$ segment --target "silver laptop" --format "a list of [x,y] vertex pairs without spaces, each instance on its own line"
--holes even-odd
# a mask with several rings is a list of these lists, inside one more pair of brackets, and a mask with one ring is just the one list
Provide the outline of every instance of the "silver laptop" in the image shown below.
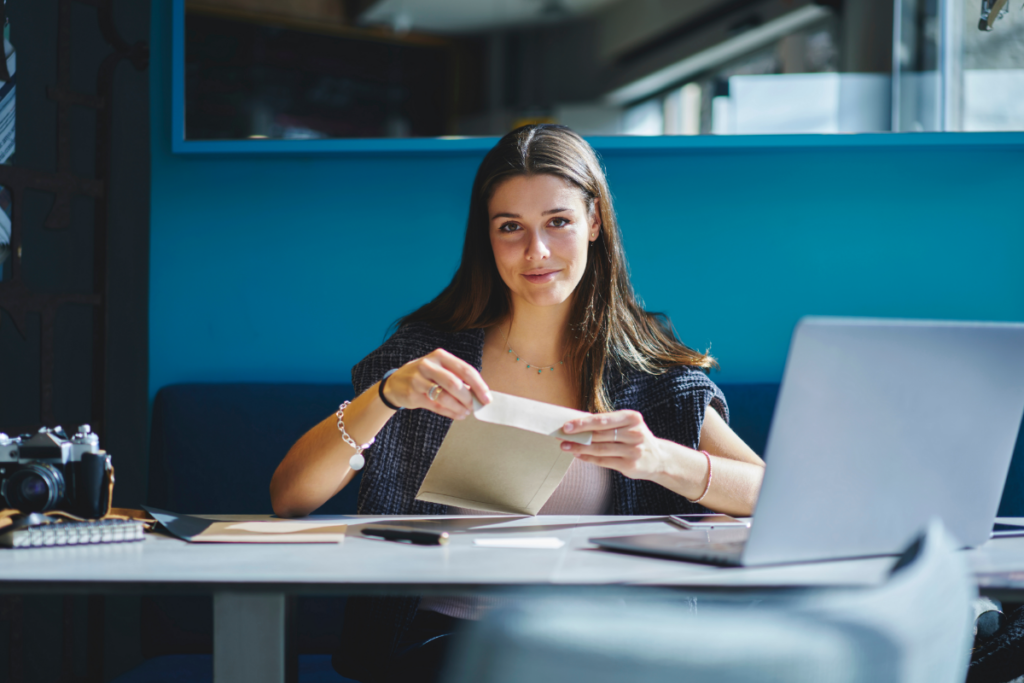
[[690,534],[658,534],[590,540],[605,548],[725,565],[757,565],[896,554],[905,547],[935,515],[964,546],[980,546],[990,537],[1024,411],[1024,324],[944,322],[809,317],[799,321],[793,336],[766,447],[766,473],[748,537],[743,541],[715,543],[695,542]]

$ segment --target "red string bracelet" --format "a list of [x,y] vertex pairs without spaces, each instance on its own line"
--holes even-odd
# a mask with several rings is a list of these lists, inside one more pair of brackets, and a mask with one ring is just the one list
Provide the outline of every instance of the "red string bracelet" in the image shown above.
[[707,458],[708,468],[708,473],[707,482],[702,494],[696,499],[686,499],[693,503],[698,503],[705,498],[710,488],[712,477],[712,469],[711,456],[705,451],[698,451],[701,453]]

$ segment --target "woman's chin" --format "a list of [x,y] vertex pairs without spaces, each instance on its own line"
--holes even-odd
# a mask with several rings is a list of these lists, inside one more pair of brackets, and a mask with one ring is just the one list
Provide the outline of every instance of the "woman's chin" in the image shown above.
[[571,297],[571,292],[567,293],[554,291],[541,293],[536,292],[521,294],[516,298],[531,306],[538,307],[545,307],[558,306],[564,304]]

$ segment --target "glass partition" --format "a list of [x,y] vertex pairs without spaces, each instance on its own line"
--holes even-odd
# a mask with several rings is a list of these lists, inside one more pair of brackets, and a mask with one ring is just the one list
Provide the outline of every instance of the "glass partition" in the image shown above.
[[895,8],[898,20],[893,43],[898,46],[894,66],[896,99],[893,111],[894,129],[900,131],[1024,131],[1024,7],[1013,8],[1004,0],[975,0],[968,2],[953,0],[899,0]]
[[719,135],[941,131],[1024,131],[1024,11],[999,0],[859,0],[855,2],[782,0],[279,0],[179,0],[181,133],[185,141],[419,138],[496,136],[526,122],[558,122],[591,136]]

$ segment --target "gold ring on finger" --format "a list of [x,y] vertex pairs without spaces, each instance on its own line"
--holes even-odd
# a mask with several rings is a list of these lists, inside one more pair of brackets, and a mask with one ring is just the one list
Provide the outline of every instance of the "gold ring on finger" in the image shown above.
[[432,401],[432,402],[436,401],[440,394],[443,390],[440,386],[435,383],[428,392],[427,395],[428,399]]

